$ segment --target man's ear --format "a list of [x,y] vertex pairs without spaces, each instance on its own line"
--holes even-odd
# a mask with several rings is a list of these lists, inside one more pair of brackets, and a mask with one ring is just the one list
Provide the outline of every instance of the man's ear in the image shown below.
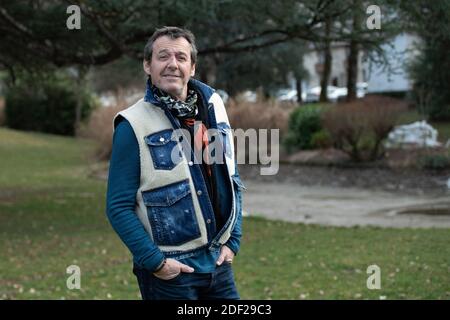
[[196,67],[195,62],[192,67],[191,73],[190,76],[193,77],[194,77],[195,73],[195,65]]
[[144,59],[143,62],[143,68],[145,72],[147,75],[151,75],[150,61],[148,61]]

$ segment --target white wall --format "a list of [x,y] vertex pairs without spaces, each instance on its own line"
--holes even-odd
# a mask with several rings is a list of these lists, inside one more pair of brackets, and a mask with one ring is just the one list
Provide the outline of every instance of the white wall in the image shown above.
[[[390,73],[381,66],[378,66],[368,61],[363,61],[363,53],[360,52],[357,82],[368,82],[368,92],[388,92],[409,91],[412,87],[412,82],[407,74],[405,64],[410,62],[413,57],[418,52],[414,50],[415,43],[419,41],[418,37],[408,34],[402,34],[394,38],[390,43],[394,46],[386,45],[382,46],[386,53],[390,64],[395,73]],[[347,64],[348,48],[337,44],[332,47],[332,67],[330,79],[330,86],[333,79],[338,78],[338,87],[346,87],[347,79]],[[309,53],[305,54],[303,62],[305,69],[309,72],[310,78],[305,84],[306,89],[320,85],[320,74],[315,67],[322,62],[317,51],[311,50]]]
[[[329,85],[333,85],[333,79],[337,78],[337,87],[346,87],[347,83],[347,66],[348,48],[341,45],[336,45],[331,48],[332,54],[332,64],[330,77],[329,81]],[[304,67],[309,73],[310,77],[306,84],[307,88],[311,88],[313,87],[320,86],[321,75],[316,69],[319,64],[323,63],[323,59],[320,58],[319,52],[313,50],[306,54],[303,61]],[[358,60],[359,65],[357,77],[357,82],[363,81],[363,72],[361,67],[362,63],[362,54],[361,52]]]
[[375,65],[368,62],[364,62],[363,65],[369,92],[391,92],[408,91],[412,89],[412,82],[409,78],[406,68],[406,64],[409,63],[416,53],[414,50],[415,42],[419,41],[419,38],[406,34],[401,34],[396,37],[390,42],[394,46],[386,45],[382,46],[386,53],[390,64],[394,71],[392,74],[380,66]]

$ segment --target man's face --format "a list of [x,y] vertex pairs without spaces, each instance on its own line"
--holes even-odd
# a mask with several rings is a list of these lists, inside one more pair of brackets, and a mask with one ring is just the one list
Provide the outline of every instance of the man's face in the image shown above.
[[144,61],[144,71],[151,76],[152,83],[157,87],[179,100],[185,100],[187,95],[187,84],[189,80],[195,73],[195,65],[191,60],[191,45],[183,36],[176,39],[172,39],[167,36],[163,36],[156,39],[153,44],[153,49],[151,61]]

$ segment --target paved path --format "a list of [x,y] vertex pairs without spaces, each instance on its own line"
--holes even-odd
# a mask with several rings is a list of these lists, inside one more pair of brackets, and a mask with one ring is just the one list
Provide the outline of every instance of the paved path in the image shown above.
[[[415,196],[379,191],[372,191],[361,189],[325,187],[315,186],[310,187],[287,183],[275,183],[247,180],[245,184],[247,188],[244,194],[244,214],[294,222],[311,223],[315,224],[341,226],[367,225],[387,227],[425,227],[450,228],[450,192],[448,197],[427,195]],[[407,211],[415,213],[400,213],[400,211]],[[430,211],[435,214],[422,214]]]

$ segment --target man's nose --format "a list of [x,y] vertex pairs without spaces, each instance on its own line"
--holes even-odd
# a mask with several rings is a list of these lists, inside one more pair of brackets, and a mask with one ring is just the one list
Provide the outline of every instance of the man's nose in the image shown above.
[[167,67],[171,69],[177,69],[178,67],[177,61],[175,56],[173,56],[169,59]]

